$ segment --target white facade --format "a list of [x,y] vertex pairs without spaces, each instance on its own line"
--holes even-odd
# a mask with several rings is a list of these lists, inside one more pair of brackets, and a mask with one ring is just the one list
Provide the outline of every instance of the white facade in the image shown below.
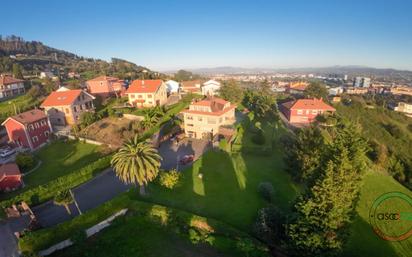
[[339,95],[343,93],[343,88],[341,87],[333,87],[335,88],[330,88],[328,89],[329,93],[329,95],[333,95],[334,96]]
[[203,84],[201,90],[202,90],[202,94],[205,95],[213,96],[217,94],[219,89],[220,89],[221,85],[220,83],[214,80],[210,80],[204,83]]
[[167,91],[169,94],[172,93],[178,93],[180,88],[180,84],[177,82],[173,80],[169,80],[165,83],[166,85]]
[[410,104],[403,102],[399,102],[397,107],[393,108],[395,109],[393,110],[404,113],[409,116],[412,115],[412,104]]
[[45,78],[50,78],[54,77],[54,74],[52,72],[46,71],[42,71],[44,72],[41,72],[39,77],[42,79]]

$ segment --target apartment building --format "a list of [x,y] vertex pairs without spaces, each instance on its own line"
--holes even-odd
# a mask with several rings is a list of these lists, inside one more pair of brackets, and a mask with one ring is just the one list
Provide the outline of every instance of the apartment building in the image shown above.
[[212,139],[215,135],[219,134],[219,131],[222,126],[233,125],[235,122],[235,110],[236,106],[225,100],[215,97],[210,97],[203,100],[191,103],[189,106],[189,108],[181,112],[184,117],[184,130],[187,137],[201,139]]

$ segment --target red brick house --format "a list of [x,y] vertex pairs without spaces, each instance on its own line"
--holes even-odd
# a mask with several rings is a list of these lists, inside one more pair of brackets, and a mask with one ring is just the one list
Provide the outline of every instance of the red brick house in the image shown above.
[[0,166],[0,191],[11,191],[16,189],[22,186],[23,185],[22,176],[18,167],[15,163],[8,163]]
[[325,103],[320,99],[312,98],[314,99],[301,99],[284,103],[280,105],[279,109],[283,113],[290,123],[305,124],[310,123],[314,121],[317,115],[322,114],[328,112],[335,112],[335,108]]
[[52,132],[50,123],[47,116],[42,110],[35,109],[7,118],[2,124],[6,128],[9,140],[10,141],[21,147],[29,149],[34,150],[42,146],[48,141],[50,133]]

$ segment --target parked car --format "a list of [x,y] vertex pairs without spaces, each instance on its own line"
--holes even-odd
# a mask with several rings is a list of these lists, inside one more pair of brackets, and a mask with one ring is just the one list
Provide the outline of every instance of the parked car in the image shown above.
[[5,158],[8,157],[16,152],[16,150],[8,147],[6,148],[4,148],[0,149],[0,156],[1,158]]
[[194,155],[186,155],[181,159],[179,160],[180,164],[185,165],[193,161],[194,159]]

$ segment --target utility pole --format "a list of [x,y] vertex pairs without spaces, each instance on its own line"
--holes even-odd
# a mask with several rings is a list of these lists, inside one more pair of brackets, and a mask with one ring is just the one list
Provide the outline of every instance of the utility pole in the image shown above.
[[75,204],[75,206],[76,206],[78,211],[81,216],[82,214],[82,212],[78,205],[78,204],[71,189],[69,189],[69,192]]

